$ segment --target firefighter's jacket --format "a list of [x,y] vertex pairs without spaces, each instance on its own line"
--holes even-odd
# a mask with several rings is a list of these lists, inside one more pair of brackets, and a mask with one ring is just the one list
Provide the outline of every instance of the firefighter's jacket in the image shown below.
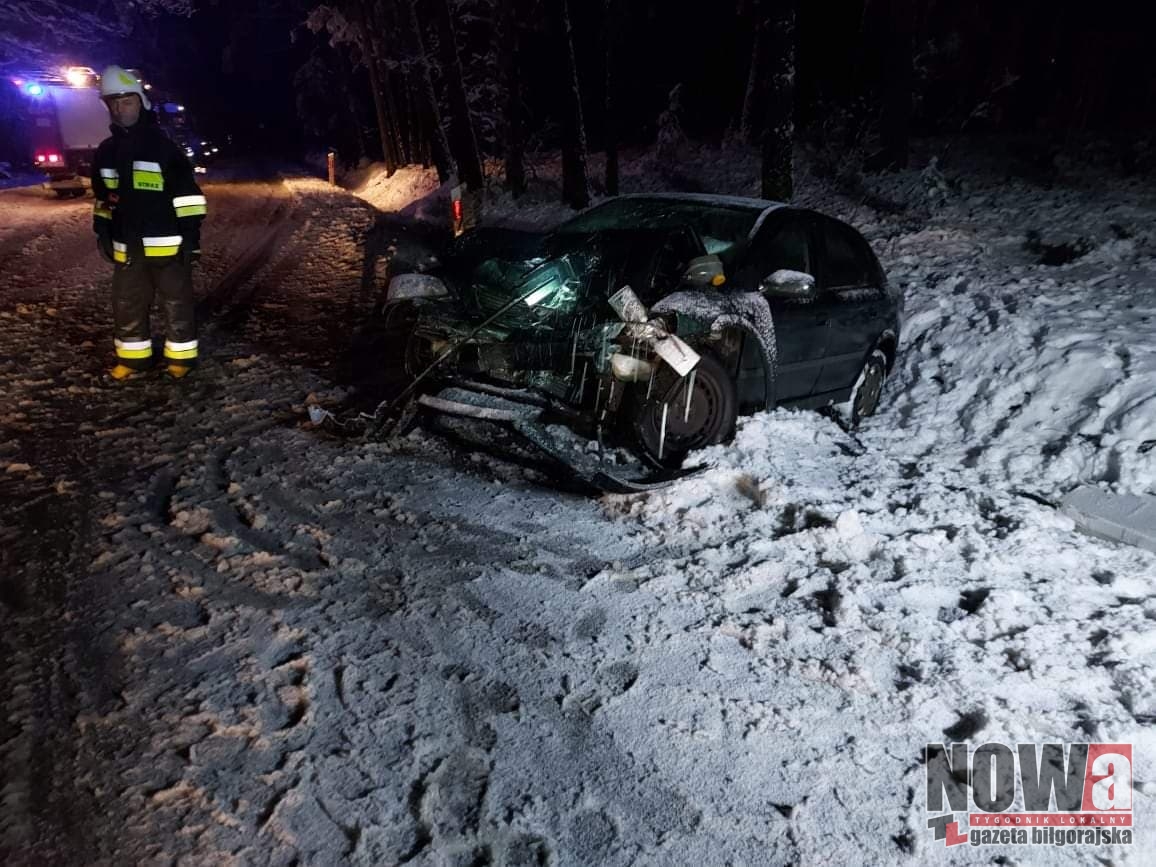
[[179,255],[183,243],[190,249],[199,248],[200,225],[206,213],[206,200],[195,181],[193,168],[184,151],[162,132],[151,112],[142,111],[140,120],[130,128],[111,125],[112,135],[99,145],[92,164],[92,187],[96,201],[93,222],[94,232],[110,232],[114,259],[122,264],[138,254],[153,260]]

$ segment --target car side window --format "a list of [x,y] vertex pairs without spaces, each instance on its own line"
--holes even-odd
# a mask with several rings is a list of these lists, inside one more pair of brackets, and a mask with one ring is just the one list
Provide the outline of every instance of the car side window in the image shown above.
[[864,243],[858,234],[848,227],[835,221],[823,220],[824,255],[823,260],[823,285],[828,290],[844,288],[869,286],[875,283],[875,269],[868,250],[864,249]]
[[786,269],[814,274],[808,220],[801,216],[791,216],[762,227],[752,244],[739,270],[738,279],[744,289],[757,290],[763,280],[776,270]]

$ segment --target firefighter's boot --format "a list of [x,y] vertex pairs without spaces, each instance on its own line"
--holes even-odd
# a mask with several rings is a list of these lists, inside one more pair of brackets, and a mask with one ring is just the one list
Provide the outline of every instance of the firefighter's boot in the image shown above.
[[113,382],[124,382],[144,375],[147,371],[119,363],[106,372],[106,378]]
[[177,363],[169,363],[166,368],[166,372],[169,377],[175,379],[181,379],[187,376],[192,370],[191,366]]

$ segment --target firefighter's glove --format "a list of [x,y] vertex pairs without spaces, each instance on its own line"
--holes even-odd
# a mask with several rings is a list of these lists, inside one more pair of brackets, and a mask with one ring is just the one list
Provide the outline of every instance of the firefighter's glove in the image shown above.
[[201,256],[199,231],[197,232],[186,232],[180,251],[181,259],[183,264],[190,267],[198,262]]
[[113,253],[113,246],[111,236],[108,232],[99,232],[97,235],[97,247],[102,257],[108,262],[115,265],[116,263]]

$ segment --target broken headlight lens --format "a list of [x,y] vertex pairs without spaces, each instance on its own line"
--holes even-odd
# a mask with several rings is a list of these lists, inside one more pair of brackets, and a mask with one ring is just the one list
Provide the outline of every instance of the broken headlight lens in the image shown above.
[[576,304],[579,282],[576,272],[567,255],[551,260],[535,268],[518,287],[517,292],[527,306],[540,308],[554,311],[572,308]]

